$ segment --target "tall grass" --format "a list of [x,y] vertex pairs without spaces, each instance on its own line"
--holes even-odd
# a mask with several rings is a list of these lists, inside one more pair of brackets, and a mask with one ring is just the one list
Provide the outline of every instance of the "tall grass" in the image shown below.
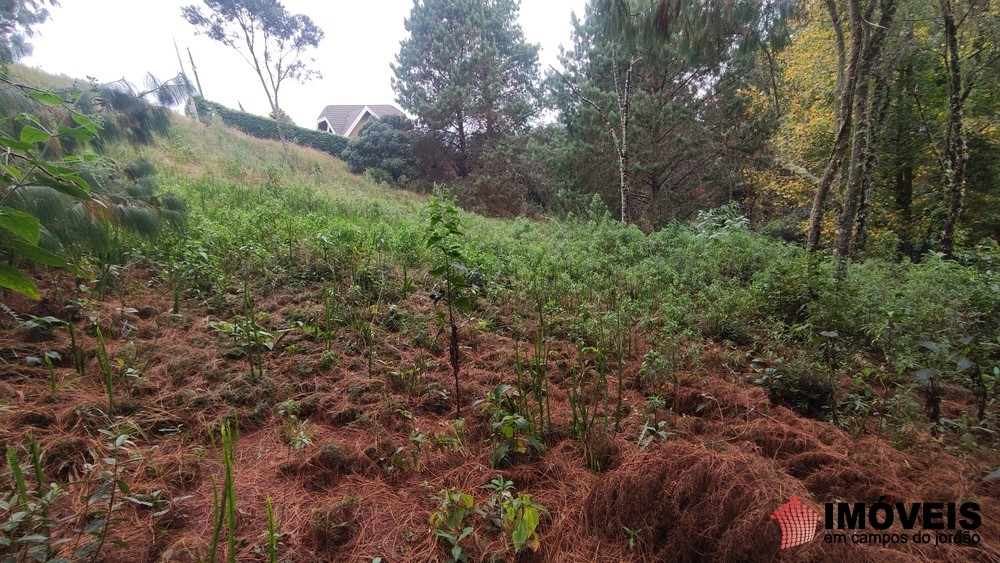
[[221,443],[221,454],[224,470],[224,478],[221,492],[213,477],[213,492],[214,522],[208,560],[215,563],[223,529],[226,529],[227,562],[236,563],[236,540],[237,512],[234,471],[235,463],[235,450],[239,432],[226,421],[221,425],[219,432]]

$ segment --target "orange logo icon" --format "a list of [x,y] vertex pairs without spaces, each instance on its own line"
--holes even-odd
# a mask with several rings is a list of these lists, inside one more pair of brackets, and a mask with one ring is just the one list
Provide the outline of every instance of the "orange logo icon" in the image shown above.
[[807,543],[815,537],[817,527],[816,524],[821,521],[820,514],[800,501],[795,495],[789,502],[778,507],[772,515],[771,519],[777,520],[781,529],[781,537],[780,550]]

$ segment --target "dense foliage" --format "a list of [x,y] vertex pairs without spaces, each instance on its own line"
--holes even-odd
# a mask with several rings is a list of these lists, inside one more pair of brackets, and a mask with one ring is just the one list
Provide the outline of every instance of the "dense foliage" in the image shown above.
[[[804,241],[812,252],[829,247],[843,260],[889,250],[917,261],[929,251],[952,252],[954,245],[996,237],[994,205],[1000,181],[989,155],[997,146],[995,78],[1000,58],[995,48],[1000,19],[995,5],[974,0],[930,3],[906,1],[698,2],[595,0],[574,21],[574,43],[562,56],[562,69],[547,73],[545,106],[556,111],[558,122],[527,131],[513,127],[476,151],[488,126],[474,121],[492,112],[473,107],[483,99],[470,75],[479,54],[472,40],[466,50],[451,45],[478,12],[458,4],[417,3],[395,67],[399,100],[419,117],[417,125],[426,135],[417,145],[418,176],[425,181],[451,182],[464,205],[499,215],[577,210],[596,192],[618,217],[652,230],[672,219],[691,220],[700,211],[736,200],[755,227],[786,239]],[[441,166],[457,148],[459,165],[451,176]]]
[[[240,111],[230,109],[218,103],[201,98],[197,98],[199,116],[207,117],[213,115],[217,116],[226,125],[249,135],[263,139],[279,140],[278,128],[275,120]],[[288,141],[301,145],[311,147],[337,157],[340,157],[348,142],[346,138],[320,131],[287,124],[285,128]]]
[[9,263],[0,270],[0,286],[37,298],[39,294],[34,282],[13,266],[26,259],[47,266],[71,268],[64,256],[85,255],[104,275],[116,259],[122,232],[156,236],[163,222],[179,222],[184,205],[170,194],[156,194],[155,169],[148,161],[137,161],[124,166],[110,158],[90,152],[106,150],[108,143],[147,144],[166,131],[170,120],[167,109],[152,105],[115,85],[94,88],[87,92],[71,89],[52,93],[4,80],[0,87],[0,112],[7,116],[0,124],[0,142],[8,158],[0,177],[0,246]]
[[[863,38],[875,28],[864,22],[848,23],[850,8],[834,2],[831,7],[809,2],[801,4],[795,19],[793,41],[779,57],[779,86],[784,95],[782,127],[775,140],[776,160],[786,170],[801,167],[815,175],[799,184],[791,176],[779,181],[774,176],[763,183],[763,194],[799,203],[815,199],[822,175],[829,172],[833,189],[844,192],[855,222],[852,230],[839,202],[824,216],[826,225],[836,214],[842,241],[851,244],[855,253],[865,248],[869,241],[881,238],[901,254],[915,259],[930,250],[948,252],[958,227],[958,239],[980,240],[992,234],[986,203],[994,199],[1000,186],[987,152],[998,144],[995,122],[999,109],[995,79],[1000,56],[995,47],[1000,27],[1000,15],[995,6],[981,2],[892,2],[893,10],[885,12],[888,34],[880,53],[871,54],[872,60],[857,68],[856,84],[864,86],[864,97],[851,98],[843,85],[853,35]],[[832,128],[837,119],[845,120],[851,140],[841,139],[839,159],[857,173],[831,169]],[[953,12],[955,26],[949,27],[945,16]]]
[[417,116],[418,121],[441,145],[454,154],[454,167],[461,178],[478,167],[478,161],[491,142],[524,131],[530,118],[535,112],[534,90],[537,79],[538,46],[526,43],[518,21],[519,5],[513,0],[482,2],[475,0],[426,0],[416,2],[405,24],[411,36],[402,41],[394,68],[393,86],[403,108]]
[[371,169],[383,170],[393,182],[402,182],[416,175],[416,158],[414,152],[417,136],[412,123],[407,118],[398,116],[388,116],[383,118],[370,120],[359,133],[357,137],[349,141],[341,156],[353,173],[362,173]]
[[6,0],[0,3],[0,65],[5,65],[31,53],[31,46],[28,40],[32,34],[32,27],[47,20],[49,15],[45,5],[56,5],[55,0]]
[[[707,28],[649,38],[636,31],[617,30],[610,24],[616,15],[602,1],[589,2],[584,20],[574,20],[574,47],[562,55],[563,73],[551,73],[548,79],[567,136],[558,182],[569,190],[599,194],[627,221],[659,225],[667,219],[692,219],[698,210],[719,206],[731,200],[750,200],[753,187],[742,180],[747,171],[753,168],[768,139],[775,116],[772,111],[750,112],[752,89],[765,86],[746,52],[758,47],[767,48],[775,23],[763,21],[757,2],[736,2],[725,16],[715,13],[695,14]],[[719,48],[719,41],[742,45],[732,52]],[[747,28],[766,34],[747,37]]]

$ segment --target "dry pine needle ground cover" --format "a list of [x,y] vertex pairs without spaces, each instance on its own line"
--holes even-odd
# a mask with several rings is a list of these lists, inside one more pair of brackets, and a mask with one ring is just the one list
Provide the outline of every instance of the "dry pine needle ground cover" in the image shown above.
[[[625,365],[625,416],[619,433],[596,434],[586,449],[564,430],[570,422],[568,371],[581,360],[570,343],[554,338],[548,357],[552,420],[545,452],[521,455],[506,467],[491,468],[490,422],[473,401],[514,376],[515,338],[531,331],[514,323],[495,330],[469,320],[461,328],[463,425],[453,424],[446,334],[434,334],[434,306],[425,294],[415,290],[372,316],[379,329],[371,375],[363,337],[349,326],[339,326],[327,354],[325,342],[291,330],[273,350],[264,353],[264,378],[253,380],[246,360],[229,337],[209,327],[225,307],[238,308],[239,295],[227,295],[224,304],[184,300],[179,315],[171,314],[172,297],[140,271],[128,271],[123,295],[92,299],[73,321],[85,356],[84,376],[75,371],[67,330],[26,330],[7,313],[2,320],[0,375],[0,444],[23,445],[29,434],[41,446],[44,476],[69,491],[52,505],[53,536],[72,538],[95,505],[86,501],[96,484],[86,468],[110,456],[129,461],[121,466],[133,499],[160,498],[160,503],[120,502],[101,561],[200,561],[208,555],[213,525],[213,491],[223,480],[217,429],[227,420],[239,426],[235,466],[237,560],[265,561],[266,497],[272,501],[279,534],[278,559],[289,561],[448,561],[448,544],[434,535],[428,518],[438,505],[432,497],[447,486],[473,495],[479,507],[489,501],[485,485],[500,474],[547,509],[540,522],[537,550],[525,549],[515,557],[509,537],[483,516],[472,516],[474,530],[461,544],[471,560],[498,561],[831,561],[996,561],[1000,556],[1000,488],[996,481],[981,481],[982,467],[945,453],[943,445],[927,435],[912,438],[920,447],[897,450],[885,439],[852,437],[832,426],[772,405],[747,369],[731,369],[720,349],[706,344],[700,367],[682,373],[674,414],[648,415],[636,377],[644,350],[637,346]],[[783,552],[771,511],[796,494],[818,509],[823,501],[978,501],[982,509],[979,548],[950,546],[828,546],[819,541]],[[323,311],[323,293],[306,282],[273,290],[255,302],[271,327],[289,326],[289,318]],[[116,416],[108,416],[95,335],[99,326],[119,377],[127,364],[140,372],[131,382],[116,382]],[[37,303],[12,297],[7,304],[18,317],[64,314],[67,303],[54,299]],[[293,448],[278,405],[294,399],[308,443]],[[24,360],[53,350],[61,355],[52,368],[57,390],[51,392],[48,368]],[[74,280],[55,276],[42,280],[45,295],[62,295]],[[646,422],[660,423],[662,434],[640,450],[636,439]],[[394,385],[390,377],[406,369],[418,385]],[[130,436],[117,450],[109,443],[123,432]],[[593,471],[587,461],[599,461],[601,472]],[[410,327],[433,327],[426,335]]]

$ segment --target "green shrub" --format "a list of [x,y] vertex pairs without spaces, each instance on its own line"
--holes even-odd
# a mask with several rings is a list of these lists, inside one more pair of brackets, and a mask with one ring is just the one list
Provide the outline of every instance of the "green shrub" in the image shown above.
[[776,361],[774,365],[770,365],[761,359],[755,359],[751,365],[759,375],[755,382],[767,390],[772,403],[783,405],[797,412],[813,418],[822,419],[833,403],[830,388],[821,376],[822,368],[803,356],[797,356],[781,361]]
[[[232,127],[254,137],[273,140],[279,140],[277,124],[275,120],[227,108],[223,105],[197,97],[199,115],[217,115],[225,125]],[[347,139],[338,135],[292,125],[288,125],[285,131],[289,142],[317,149],[339,158],[347,145]]]
[[413,178],[416,174],[416,159],[414,155],[415,140],[412,123],[404,117],[396,116],[389,116],[379,119],[374,119],[367,123],[356,138],[349,141],[342,156],[352,172],[369,174],[372,169],[380,181],[384,180],[388,183],[397,182],[406,178]]

